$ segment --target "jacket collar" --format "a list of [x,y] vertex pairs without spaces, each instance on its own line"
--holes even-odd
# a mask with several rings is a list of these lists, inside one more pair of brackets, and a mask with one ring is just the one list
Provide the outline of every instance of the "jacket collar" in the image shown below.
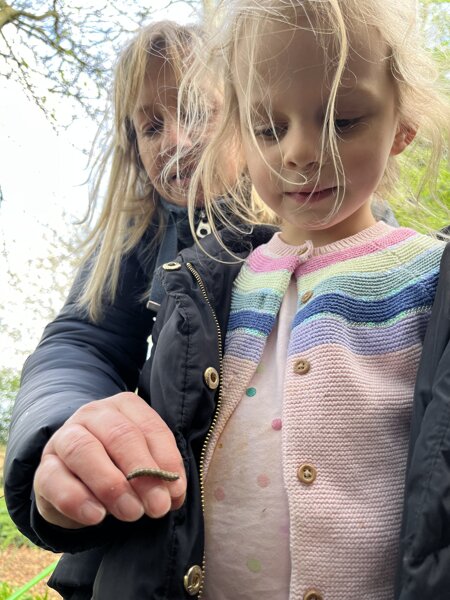
[[[208,296],[213,303],[220,302],[223,295],[229,293],[232,283],[240,270],[245,259],[253,249],[260,245],[268,242],[278,229],[271,226],[261,225],[249,228],[246,233],[241,231],[235,231],[224,229],[219,234],[222,244],[214,235],[210,235],[201,240],[199,244],[195,244],[191,247],[182,251],[174,261],[182,264],[191,263],[200,276],[206,288]],[[163,269],[159,269],[155,275],[161,280],[164,288],[169,292],[188,293],[190,283],[193,276],[185,269],[167,272]]]
[[234,264],[237,263],[241,264],[244,259],[257,247],[268,242],[278,230],[276,227],[264,225],[258,225],[260,226],[248,227],[246,231],[243,226],[238,230],[223,229],[218,234],[220,241],[213,235],[210,235],[201,240],[196,244],[180,253],[177,259],[183,262],[190,262],[194,263],[206,274],[210,271],[215,271],[218,263]]

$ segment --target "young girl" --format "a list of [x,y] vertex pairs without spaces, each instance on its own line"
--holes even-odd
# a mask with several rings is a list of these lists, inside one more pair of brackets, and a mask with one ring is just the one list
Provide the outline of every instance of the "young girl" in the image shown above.
[[[261,199],[280,217],[282,229],[265,243],[252,239],[253,248],[233,285],[220,372],[221,394],[201,455],[200,472],[205,522],[205,560],[203,564],[203,597],[211,600],[255,598],[319,600],[393,599],[396,561],[405,569],[396,593],[402,600],[448,597],[448,536],[434,535],[432,545],[426,545],[426,523],[416,537],[410,528],[400,558],[398,549],[414,383],[426,328],[434,298],[443,243],[408,229],[392,227],[374,220],[369,205],[374,196],[393,188],[395,160],[417,136],[433,141],[432,160],[439,160],[450,111],[427,78],[427,62],[417,40],[415,4],[358,0],[312,2],[263,0],[251,2],[238,1],[224,4],[224,24],[212,52],[214,70],[220,63],[225,81],[226,112],[217,135],[206,148],[192,189],[209,189],[212,181],[222,179],[218,150],[225,142],[242,148],[247,174]],[[212,284],[208,269],[189,255],[181,255],[175,283],[165,283],[179,288],[182,271],[196,272],[210,298],[216,297],[218,275]],[[409,525],[422,510],[424,496],[416,491],[421,482],[410,481]],[[165,354],[164,341],[173,324],[158,323],[159,343],[152,358],[156,369]],[[440,526],[447,531],[449,515],[435,503],[428,516],[430,527],[439,512]],[[418,569],[425,553],[435,567],[431,573]],[[421,472],[432,469],[430,458],[419,461]],[[239,213],[239,188],[229,189]],[[231,249],[238,257],[243,250],[236,244]],[[211,196],[204,193],[207,214]]]
[[[141,29],[119,57],[114,77],[113,126],[96,166],[92,214],[98,214],[98,220],[88,241],[84,263],[63,309],[54,322],[49,324],[37,349],[26,363],[22,377],[22,385],[14,410],[5,466],[5,492],[9,509],[19,528],[38,545],[48,545],[40,540],[40,513],[49,521],[66,528],[96,522],[107,512],[126,522],[140,518],[145,510],[157,517],[182,501],[185,483],[172,486],[170,496],[166,489],[158,490],[152,481],[144,482],[139,493],[129,485],[116,467],[115,454],[129,457],[132,463],[147,462],[143,439],[151,409],[134,393],[147,351],[147,342],[163,292],[161,284],[152,282],[155,267],[176,257],[177,252],[193,243],[186,208],[189,178],[205,140],[203,136],[187,137],[179,120],[177,96],[180,78],[202,46],[202,35],[197,27],[184,27],[171,22],[158,22]],[[51,582],[67,598],[91,598],[93,582],[104,552],[97,542],[87,544],[92,550],[62,559]],[[194,218],[196,234],[202,236],[210,230],[198,196]],[[166,168],[177,146],[186,150],[185,159],[173,169]],[[216,105],[220,97],[209,87],[204,85],[202,98],[206,105]],[[101,212],[95,213],[95,200],[104,194],[105,200]],[[173,469],[179,469],[180,456],[176,450]],[[89,489],[88,497],[79,497],[84,485]],[[233,172],[234,162],[228,160],[229,172]],[[127,596],[113,593],[109,598]],[[50,439],[41,459],[42,450]]]
[[[152,404],[175,431],[188,465],[187,514],[197,499],[192,483],[198,475],[205,527],[203,559],[186,564],[185,589],[210,600],[255,598],[319,600],[445,598],[448,590],[445,535],[426,545],[426,529],[404,540],[399,557],[399,539],[414,383],[424,336],[434,298],[443,243],[405,228],[396,229],[374,220],[369,206],[374,196],[394,191],[395,160],[418,135],[422,145],[432,142],[430,164],[439,164],[450,112],[433,85],[431,67],[418,41],[415,4],[364,0],[305,2],[264,0],[224,2],[223,26],[213,41],[210,75],[218,71],[225,81],[225,116],[204,154],[193,180],[192,193],[202,187],[207,215],[218,212],[208,191],[214,181],[222,181],[239,214],[240,187],[226,187],[218,151],[225,143],[243,150],[242,186],[249,176],[260,198],[281,218],[280,234],[256,228],[250,236],[227,236],[200,244],[207,254],[226,261],[226,248],[240,258],[253,248],[233,284],[234,267],[219,265],[194,252],[183,252],[178,260],[166,266],[163,280],[170,297],[155,328],[150,391]],[[195,368],[203,369],[216,368],[217,406],[204,393],[193,394]],[[189,359],[183,363],[181,388],[164,385],[163,373],[170,356],[177,366],[189,347]],[[415,569],[425,552],[438,566],[430,578]],[[407,509],[412,516],[421,513],[423,496],[416,493]],[[408,568],[394,593],[395,569],[398,561]],[[200,297],[204,296],[214,312],[210,322],[204,317]],[[182,397],[179,408],[167,405],[176,389]],[[177,336],[180,349],[175,358],[169,340]],[[218,326],[216,361],[212,334],[215,322]],[[435,504],[445,531],[447,515]],[[198,296],[181,292],[199,285]],[[431,508],[429,522],[438,517]],[[190,561],[199,560],[192,549]]]
[[[393,179],[393,159],[421,132],[435,140],[433,160],[437,159],[446,110],[428,83],[413,75],[420,62],[412,22],[416,11],[372,0],[305,2],[274,0],[226,1],[220,45],[212,48],[213,70],[198,75],[202,83],[215,72],[225,79],[225,111],[192,179],[191,209],[200,191],[210,223],[222,212],[216,194],[231,196],[237,213],[248,221],[245,200],[250,178],[261,198],[282,220],[281,234],[268,227],[228,228],[163,265],[158,277],[166,294],[154,328],[152,357],[140,376],[139,394],[156,412],[137,412],[144,433],[132,453],[117,450],[118,439],[130,435],[130,427],[112,425],[106,437],[116,470],[90,479],[77,461],[77,446],[57,432],[46,448],[33,485],[40,511],[32,505],[32,527],[41,542],[54,550],[73,552],[72,565],[94,547],[100,558],[91,596],[94,600],[164,598],[344,600],[392,598],[414,377],[435,290],[443,244],[407,229],[395,229],[374,219],[370,210],[371,198]],[[44,493],[44,461],[54,460],[57,448],[69,447],[67,462],[78,467],[84,485],[71,488],[78,507],[122,493],[142,500],[143,508],[126,518],[114,507],[89,519],[79,511],[67,522],[67,498],[57,494],[49,511]],[[240,160],[238,184],[230,186],[223,149]],[[147,492],[174,500],[148,505]],[[72,590],[83,575],[67,570]],[[195,104],[187,113],[199,135]],[[79,409],[77,426],[84,425],[88,410]],[[60,475],[59,489],[68,489]],[[228,211],[222,219],[231,226]]]

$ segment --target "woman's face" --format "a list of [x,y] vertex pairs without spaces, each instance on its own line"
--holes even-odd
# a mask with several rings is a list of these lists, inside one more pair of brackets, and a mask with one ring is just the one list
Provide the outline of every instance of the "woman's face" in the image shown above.
[[[159,195],[171,203],[181,206],[187,206],[187,196],[191,175],[197,164],[199,150],[198,139],[195,146],[195,152],[189,153],[194,147],[192,141],[186,134],[183,123],[177,123],[177,112],[178,90],[175,74],[172,67],[164,58],[154,57],[151,61],[147,75],[138,100],[137,107],[133,116],[133,123],[136,131],[138,150],[143,165],[151,183]],[[176,165],[165,173],[165,169],[178,147],[183,151],[183,156],[177,169]],[[197,202],[202,200],[197,197]]]

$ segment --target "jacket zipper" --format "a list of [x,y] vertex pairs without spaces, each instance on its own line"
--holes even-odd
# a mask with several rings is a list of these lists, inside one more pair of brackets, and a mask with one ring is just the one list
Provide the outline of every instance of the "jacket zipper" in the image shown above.
[[[205,513],[204,471],[204,461],[208,445],[213,431],[217,423],[217,418],[220,411],[222,400],[223,358],[222,360],[223,350],[222,335],[217,317],[206,292],[206,288],[201,277],[191,263],[185,263],[188,269],[196,280],[204,298],[210,308],[216,326],[219,355],[219,383],[218,398],[215,412],[211,424],[204,441],[200,457],[199,473],[200,475],[200,487],[201,501],[203,516]],[[205,578],[206,567],[205,552],[203,552],[202,567],[202,582],[198,594],[198,600],[202,597]]]

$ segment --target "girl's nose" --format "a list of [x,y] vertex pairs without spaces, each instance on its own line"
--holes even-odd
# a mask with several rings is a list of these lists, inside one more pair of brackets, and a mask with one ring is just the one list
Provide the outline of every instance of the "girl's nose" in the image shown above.
[[285,168],[306,170],[316,166],[320,163],[321,149],[321,133],[312,127],[291,127],[287,132],[281,142],[283,161]]

